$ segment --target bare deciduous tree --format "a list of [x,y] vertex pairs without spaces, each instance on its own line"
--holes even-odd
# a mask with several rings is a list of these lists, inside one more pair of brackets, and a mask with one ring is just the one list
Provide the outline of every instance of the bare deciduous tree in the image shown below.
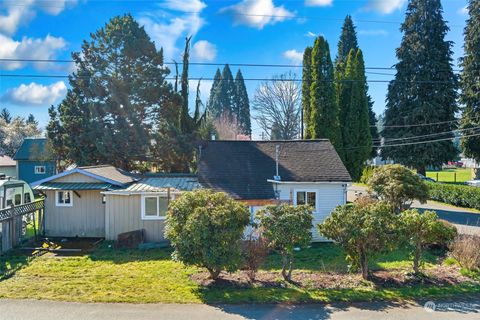
[[214,120],[214,125],[218,135],[217,138],[220,140],[237,140],[237,136],[241,134],[241,128],[236,117],[228,112],[223,112],[220,117]]
[[297,139],[300,132],[301,90],[295,74],[289,72],[279,76],[275,76],[270,80],[263,83],[257,88],[252,104],[255,113],[254,118],[260,127],[271,139],[288,140]]

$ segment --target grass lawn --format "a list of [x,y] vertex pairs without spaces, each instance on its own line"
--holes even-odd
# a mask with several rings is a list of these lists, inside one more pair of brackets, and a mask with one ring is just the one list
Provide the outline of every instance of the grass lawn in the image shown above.
[[[457,183],[462,183],[467,181],[472,180],[472,173],[471,169],[465,168],[459,168],[455,169],[447,169],[440,171],[429,171],[425,174],[429,177],[435,180],[437,180],[437,172],[438,174],[438,179],[440,182]],[[456,182],[455,179],[455,173],[456,175]]]
[[[44,299],[87,302],[176,303],[224,303],[311,302],[393,300],[432,297],[444,297],[460,294],[480,294],[480,286],[476,284],[444,285],[445,286],[419,285],[392,288],[378,287],[368,281],[356,288],[334,289],[308,289],[289,284],[284,287],[273,287],[251,286],[242,288],[223,286],[202,286],[190,277],[204,271],[194,267],[188,267],[170,260],[170,250],[158,249],[146,251],[134,250],[113,250],[105,244],[89,255],[60,257],[47,254],[28,261],[24,258],[12,255],[0,257],[0,272],[21,266],[11,277],[0,281],[0,298],[15,298]],[[320,244],[296,254],[296,270],[331,273],[346,271],[345,257],[340,248],[332,244]],[[410,270],[410,263],[405,252],[397,252],[382,256],[370,265],[375,269],[401,269]],[[280,256],[271,254],[262,270],[280,270]],[[434,252],[428,252],[425,256],[427,262],[426,269],[435,265],[439,256]],[[295,281],[295,269],[293,275]]]

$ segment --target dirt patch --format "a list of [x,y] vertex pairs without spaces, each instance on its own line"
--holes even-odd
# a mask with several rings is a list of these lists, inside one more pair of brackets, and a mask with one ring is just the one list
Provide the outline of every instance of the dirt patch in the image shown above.
[[[360,274],[294,271],[292,278],[294,284],[299,287],[307,289],[347,289],[373,286],[387,288],[395,288],[418,285],[446,286],[469,282],[475,282],[471,279],[461,275],[457,266],[440,266],[436,266],[425,271],[423,275],[416,276],[403,270],[379,270],[372,273],[371,281],[364,281]],[[278,288],[286,286],[285,282],[279,272],[267,271],[259,271],[255,280],[252,284],[243,270],[233,273],[222,272],[218,281],[212,281],[209,276],[208,272],[202,272],[191,275],[191,279],[202,286],[220,288],[246,288],[255,287]]]

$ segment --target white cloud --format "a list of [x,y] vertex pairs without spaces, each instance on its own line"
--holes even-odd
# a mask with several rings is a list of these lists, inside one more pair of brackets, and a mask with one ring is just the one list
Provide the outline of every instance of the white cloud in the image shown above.
[[236,4],[223,8],[220,12],[230,13],[233,17],[234,23],[236,25],[241,25],[241,24],[260,29],[263,29],[266,25],[284,21],[288,19],[292,19],[295,15],[294,13],[287,10],[283,5],[276,7],[272,0],[244,0]]
[[383,14],[389,14],[395,11],[396,10],[401,9],[406,2],[408,0],[369,0],[366,7],[367,10],[371,10],[379,12]]
[[199,61],[212,61],[216,58],[217,52],[216,46],[213,44],[205,40],[200,40],[195,43],[192,48],[192,57],[195,59]]
[[305,36],[310,37],[317,37],[317,34],[314,33],[310,31],[308,31],[305,35]]
[[283,56],[288,59],[294,63],[302,63],[303,61],[303,53],[293,49],[292,50],[288,50],[283,53]]
[[62,80],[53,84],[49,85],[38,84],[33,82],[29,84],[22,84],[17,87],[9,89],[6,93],[2,98],[13,104],[20,105],[49,105],[54,103],[60,100],[66,95],[67,89],[66,85]]
[[161,7],[172,10],[176,11],[189,12],[197,12],[202,11],[205,7],[206,9],[206,5],[204,2],[197,0],[165,0],[161,5]]
[[141,14],[138,20],[140,24],[144,25],[145,29],[155,43],[158,49],[161,47],[164,49],[164,54],[165,60],[180,59],[180,49],[176,46],[181,39],[181,46],[183,49],[185,37],[190,36],[195,36],[205,23],[205,20],[200,16],[201,12],[207,5],[200,0],[167,0],[160,4],[160,7],[169,11],[160,10],[154,13],[147,13]]
[[460,8],[458,11],[459,14],[464,15],[468,15],[469,11],[468,10],[468,6],[467,6]]
[[388,34],[388,32],[386,30],[382,29],[374,29],[370,30],[359,30],[358,33],[359,35],[370,36],[387,36]]
[[[51,59],[55,57],[57,52],[65,49],[67,45],[66,41],[62,38],[48,35],[43,39],[39,38],[33,38],[23,37],[20,42],[0,34],[0,58],[7,59]],[[17,61],[10,62],[5,62],[0,65],[0,69],[3,68],[7,70],[15,70],[24,67],[25,62]],[[38,62],[33,65],[38,69],[46,69],[51,68],[51,64],[47,63]]]
[[69,6],[75,6],[78,0],[54,0],[46,2],[39,0],[24,0],[19,4],[12,1],[0,7],[0,32],[10,35],[14,34],[20,26],[28,24],[35,16],[37,10],[41,10],[46,13],[52,15],[58,15]]
[[333,4],[333,0],[305,0],[305,5],[308,6],[331,6]]

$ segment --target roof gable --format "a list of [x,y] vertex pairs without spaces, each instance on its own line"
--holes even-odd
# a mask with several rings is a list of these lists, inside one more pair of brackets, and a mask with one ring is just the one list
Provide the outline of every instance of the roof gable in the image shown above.
[[48,152],[47,147],[47,138],[25,138],[22,144],[14,156],[13,160],[26,160],[33,161],[37,160],[46,161],[51,161],[53,156]]
[[[60,182],[92,182],[92,180],[96,180],[99,182],[109,183],[116,186],[122,187],[136,180],[132,176],[125,172],[112,166],[104,165],[100,166],[80,167],[65,171],[56,175],[32,183],[31,186],[37,186],[49,182],[59,181]],[[90,179],[81,179],[82,175],[87,177]],[[67,180],[66,177],[72,178]]]
[[199,164],[199,181],[202,186],[226,192],[238,199],[274,199],[273,185],[267,180],[272,180],[276,174],[276,147],[279,146],[279,174],[283,182],[350,182],[351,178],[341,160],[331,144],[328,140],[305,140],[301,141],[210,141],[203,144],[201,158]]
[[16,162],[10,157],[6,155],[2,156],[0,156],[0,167],[12,167],[16,166]]

